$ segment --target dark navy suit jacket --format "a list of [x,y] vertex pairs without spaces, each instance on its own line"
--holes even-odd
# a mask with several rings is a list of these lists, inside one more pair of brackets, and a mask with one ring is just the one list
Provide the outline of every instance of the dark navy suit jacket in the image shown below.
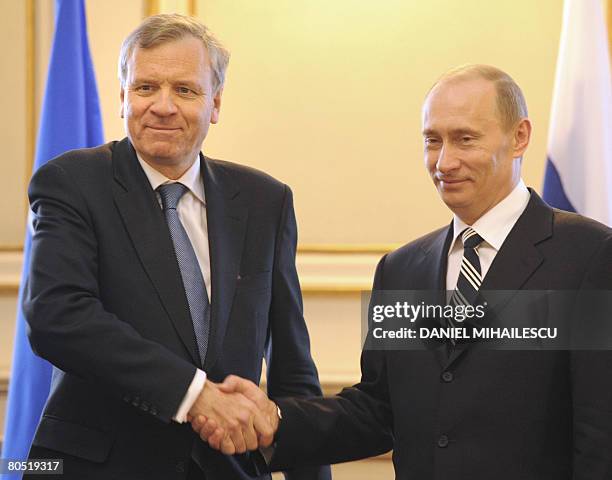
[[[184,479],[190,458],[197,458],[209,479],[267,478],[258,452],[229,458],[211,449],[192,432],[189,424],[179,425],[171,420],[192,380],[199,361],[195,337],[181,277],[163,212],[127,138],[95,148],[67,152],[38,170],[31,182],[29,196],[35,220],[30,272],[24,302],[30,341],[35,352],[55,365],[52,389],[33,443],[31,457],[54,454],[65,459],[64,478],[111,478]],[[258,383],[264,355],[267,361],[269,394],[273,397],[292,395],[312,396],[321,394],[317,373],[310,354],[309,339],[302,313],[302,299],[295,267],[296,229],[291,190],[285,185],[254,169],[201,156],[211,261],[212,304],[210,341],[203,367],[211,381],[222,381],[227,374],[236,374]],[[291,478],[327,478],[329,468],[296,470]]]
[[[418,350],[363,350],[361,362],[362,382],[332,398],[313,400],[287,399],[278,401],[283,414],[272,464],[273,468],[345,461],[377,454],[393,449],[393,461],[398,480],[602,480],[612,478],[612,350],[537,350],[519,351],[476,348],[478,344],[462,343],[449,356],[443,347]],[[589,219],[550,208],[532,191],[528,206],[507,237],[482,283],[481,290],[543,290],[581,292],[612,290],[612,229]],[[453,226],[439,229],[383,257],[377,267],[373,291],[422,290],[445,290],[447,256]],[[612,317],[600,318],[610,325]]]

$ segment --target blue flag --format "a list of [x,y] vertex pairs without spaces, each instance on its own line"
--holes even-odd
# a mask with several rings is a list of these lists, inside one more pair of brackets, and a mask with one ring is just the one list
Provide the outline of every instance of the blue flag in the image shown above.
[[565,210],[574,211],[612,226],[612,83],[608,42],[601,0],[566,0],[565,5],[552,105],[548,144],[548,155],[543,192],[545,200],[551,205]]
[[[52,158],[70,149],[96,146],[104,142],[102,123],[95,77],[88,44],[84,0],[56,0],[55,32],[53,41],[35,156],[34,171]],[[50,364],[33,354],[27,338],[25,320],[21,306],[24,285],[28,275],[31,240],[31,233],[28,226],[24,245],[23,269],[19,293],[12,370],[9,387],[8,402],[5,418],[5,430],[1,458],[19,460],[26,459],[49,391],[52,371]],[[21,478],[17,475],[6,478]]]

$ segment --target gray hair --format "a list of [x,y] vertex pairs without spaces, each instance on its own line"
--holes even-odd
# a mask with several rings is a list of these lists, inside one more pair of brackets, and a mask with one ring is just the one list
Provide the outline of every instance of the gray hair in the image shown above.
[[528,112],[526,102],[522,91],[516,82],[507,73],[493,66],[480,64],[467,64],[451,69],[442,75],[430,89],[426,96],[439,84],[446,81],[464,78],[481,78],[490,81],[494,84],[497,96],[496,101],[499,114],[502,126],[507,130],[513,127],[519,120],[528,116]]
[[125,87],[127,77],[128,63],[136,47],[145,49],[154,47],[158,45],[191,36],[201,40],[208,53],[213,74],[212,84],[215,95],[223,85],[225,80],[225,74],[229,61],[230,54],[206,27],[194,18],[177,14],[160,14],[148,17],[125,39],[121,47],[118,68],[119,77],[122,87]]

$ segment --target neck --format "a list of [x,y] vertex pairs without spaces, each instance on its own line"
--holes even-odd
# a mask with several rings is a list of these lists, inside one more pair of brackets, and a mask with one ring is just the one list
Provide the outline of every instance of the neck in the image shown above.
[[147,164],[170,180],[177,180],[194,164],[195,156],[188,160],[182,161],[177,164],[168,164],[146,158],[147,157],[141,157]]

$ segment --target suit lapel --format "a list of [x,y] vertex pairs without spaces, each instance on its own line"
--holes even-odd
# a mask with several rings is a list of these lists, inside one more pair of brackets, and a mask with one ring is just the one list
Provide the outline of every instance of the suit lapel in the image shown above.
[[[487,302],[487,309],[490,313],[486,317],[486,324],[490,323],[506,306],[516,291],[520,290],[543,262],[544,258],[537,248],[537,244],[552,236],[553,216],[553,211],[534,191],[530,189],[531,196],[528,205],[508,235],[494,259],[486,275],[480,288]],[[459,343],[453,351],[447,362],[446,368],[456,361],[473,343]],[[486,291],[505,290],[506,294],[496,295],[486,298]]]
[[525,210],[508,235],[485,277],[481,286],[481,290],[519,290],[537,269],[543,261],[543,256],[535,246],[552,235],[553,215],[552,209],[546,204],[542,200],[534,191],[530,190],[531,197]]
[[190,313],[167,224],[154,192],[144,172],[139,164],[134,150],[128,140],[125,139],[115,144],[112,158],[115,183],[113,187],[113,194],[115,203],[138,256],[180,338],[195,364],[200,364]]
[[[448,259],[448,253],[453,236],[452,222],[449,227],[440,231],[429,245],[422,247],[422,255],[418,264],[414,266],[414,271],[419,272],[417,281],[420,286],[420,289],[440,292],[440,296],[437,300],[440,304],[444,305],[446,301],[446,274]],[[435,340],[428,339],[423,341],[426,347],[431,351],[442,368],[447,360],[446,348],[444,344]]]
[[241,203],[240,190],[237,185],[226,169],[220,164],[201,156],[203,168],[203,174],[205,193],[211,268],[211,305],[212,309],[209,345],[204,365],[208,372],[214,364],[222,347],[232,304],[241,261],[247,222],[248,210],[246,206]]
[[448,252],[452,238],[453,229],[452,223],[446,228],[442,228],[429,245],[421,248],[422,255],[419,263],[415,266],[415,270],[420,272],[417,281],[423,289],[440,290],[445,290],[446,280],[446,273],[448,258]]

